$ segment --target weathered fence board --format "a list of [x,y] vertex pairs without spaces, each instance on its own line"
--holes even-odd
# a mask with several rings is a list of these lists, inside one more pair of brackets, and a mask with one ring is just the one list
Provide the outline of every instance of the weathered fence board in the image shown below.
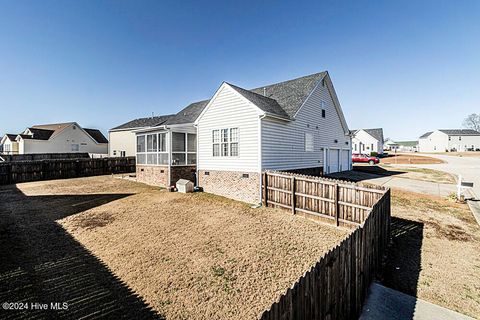
[[59,179],[111,174],[135,172],[135,157],[117,157],[115,158],[102,158],[58,159],[4,162],[0,163],[0,185],[33,181]]
[[283,172],[272,172],[268,171],[263,173],[263,199],[264,205],[269,206],[286,208],[291,210],[292,214],[302,213],[303,216],[315,220],[321,220],[339,225],[350,226],[359,224],[365,220],[367,214],[373,205],[384,194],[385,190],[383,187],[357,184],[339,180],[328,179],[321,177],[308,176]]
[[359,185],[336,180],[295,175],[295,186],[292,182],[291,174],[265,172],[262,180],[265,187],[263,191],[265,205],[274,207],[278,206],[299,214],[307,213],[308,218],[322,216],[332,223],[343,222],[355,223],[357,227],[350,235],[334,248],[326,253],[290,288],[267,310],[260,315],[261,320],[298,319],[356,319],[360,313],[371,282],[379,270],[390,239],[390,189],[375,186]]

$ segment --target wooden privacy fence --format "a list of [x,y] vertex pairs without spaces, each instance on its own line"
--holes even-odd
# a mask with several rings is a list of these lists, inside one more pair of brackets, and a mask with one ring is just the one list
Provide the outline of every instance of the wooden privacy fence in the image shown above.
[[135,157],[118,157],[114,158],[97,158],[93,159],[89,158],[73,159],[63,159],[59,160],[53,159],[47,160],[25,161],[4,162],[0,163],[0,185],[43,180],[60,179],[100,175],[135,172],[136,165],[135,162]]
[[390,189],[361,185],[335,180],[274,172],[268,172],[263,175],[264,189],[264,202],[269,206],[278,206],[295,212],[305,213],[309,219],[327,216],[327,221],[346,222],[350,225],[358,224],[355,230],[337,246],[326,253],[269,308],[260,315],[260,320],[301,319],[357,319],[362,309],[370,284],[381,267],[384,255],[390,240]]
[[333,223],[337,225],[350,226],[356,226],[365,220],[367,214],[374,204],[382,197],[385,192],[385,188],[378,186],[357,184],[339,180],[329,179],[321,177],[309,176],[283,172],[272,172],[268,171],[263,173],[262,178],[262,186],[263,190],[262,201],[265,206],[278,207],[291,210],[292,214],[298,214],[311,219]]
[[390,221],[390,192],[388,189],[373,207],[364,222],[336,247],[324,254],[318,262],[308,271],[267,310],[260,315],[260,320],[299,319],[357,319],[360,313],[371,282],[381,266],[384,253],[389,243],[390,233],[389,225]]
[[4,155],[0,154],[0,157],[7,161],[27,161],[39,160],[62,159],[73,159],[86,158],[86,159],[90,158],[89,153],[40,153],[38,154],[28,154],[8,155]]

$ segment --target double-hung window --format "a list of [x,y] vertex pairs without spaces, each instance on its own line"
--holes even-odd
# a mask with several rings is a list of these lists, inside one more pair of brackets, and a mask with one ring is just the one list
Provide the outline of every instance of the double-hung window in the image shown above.
[[214,158],[219,156],[226,157],[230,156],[235,157],[239,156],[239,128],[226,128],[224,129],[218,129],[212,131],[212,154]]

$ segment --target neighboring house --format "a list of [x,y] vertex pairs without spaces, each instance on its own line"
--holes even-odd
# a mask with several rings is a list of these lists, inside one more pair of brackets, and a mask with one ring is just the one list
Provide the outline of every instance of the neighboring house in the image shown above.
[[480,132],[469,129],[441,129],[423,134],[419,139],[418,148],[420,152],[437,152],[458,151],[462,152],[465,151],[480,150]]
[[135,156],[136,140],[135,130],[139,130],[158,126],[165,122],[168,118],[174,115],[167,115],[165,116],[158,116],[145,118],[141,118],[133,120],[113,128],[109,130],[109,157],[116,157]]
[[365,153],[370,154],[375,151],[378,154],[382,154],[384,148],[383,144],[384,140],[382,128],[377,128],[373,129],[364,129],[352,130],[352,153]]
[[331,173],[351,169],[351,140],[346,122],[331,80],[326,71],[296,79],[249,90],[224,82],[213,96],[196,122],[198,133],[198,183],[205,191],[252,203],[258,203],[261,199],[261,172],[266,169],[291,171],[308,174],[316,174]]
[[400,152],[418,152],[418,141],[398,141],[396,150]]
[[388,138],[384,141],[383,148],[384,151],[393,151],[397,149],[398,147],[398,146],[397,142],[393,141],[393,140]]
[[5,134],[2,138],[0,142],[2,152],[0,153],[9,155],[18,154],[19,150],[18,143],[16,140],[16,134]]
[[42,125],[37,125],[27,128],[20,134],[15,137],[18,144],[18,154],[48,153],[59,153],[82,152],[87,152],[93,154],[108,154],[108,141],[105,137],[99,130],[95,129],[82,128],[77,122],[70,122],[68,123],[62,123]]

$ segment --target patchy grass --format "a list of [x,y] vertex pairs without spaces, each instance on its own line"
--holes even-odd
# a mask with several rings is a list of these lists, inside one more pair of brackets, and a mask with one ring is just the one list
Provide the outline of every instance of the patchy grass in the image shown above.
[[386,285],[412,295],[474,317],[480,317],[480,228],[466,205],[451,202],[446,199],[394,189],[392,193],[392,214],[393,218],[392,231],[394,241],[388,259],[384,281]]
[[424,181],[434,182],[439,183],[452,184],[456,183],[455,177],[448,173],[441,171],[430,169],[411,167],[390,165],[384,164],[374,166],[356,165],[354,166],[354,170],[362,172],[375,174],[383,176],[392,176],[409,179]]
[[394,155],[392,154],[387,157],[380,160],[382,164],[436,164],[443,163],[445,162],[439,159],[427,156],[420,156],[416,154],[398,154]]
[[[157,311],[168,319],[253,319],[268,307],[327,251],[347,235],[348,231],[315,223],[280,210],[268,208],[251,209],[247,204],[204,193],[187,194],[171,193],[157,188],[112,177],[103,176],[87,178],[28,183],[17,185],[24,195],[23,201],[15,203],[15,212],[28,219],[33,206],[36,213],[51,212],[51,219],[55,221],[84,248],[97,257],[123,282]],[[103,193],[128,195],[94,205],[90,199],[92,195],[100,199]],[[20,225],[27,238],[39,224]],[[37,236],[47,243],[53,234],[46,232]],[[68,244],[57,243],[67,252]],[[73,205],[75,209],[71,214],[65,214]]]
[[468,151],[466,152],[447,152],[437,153],[439,154],[452,156],[465,157],[480,157],[480,152],[478,151]]

